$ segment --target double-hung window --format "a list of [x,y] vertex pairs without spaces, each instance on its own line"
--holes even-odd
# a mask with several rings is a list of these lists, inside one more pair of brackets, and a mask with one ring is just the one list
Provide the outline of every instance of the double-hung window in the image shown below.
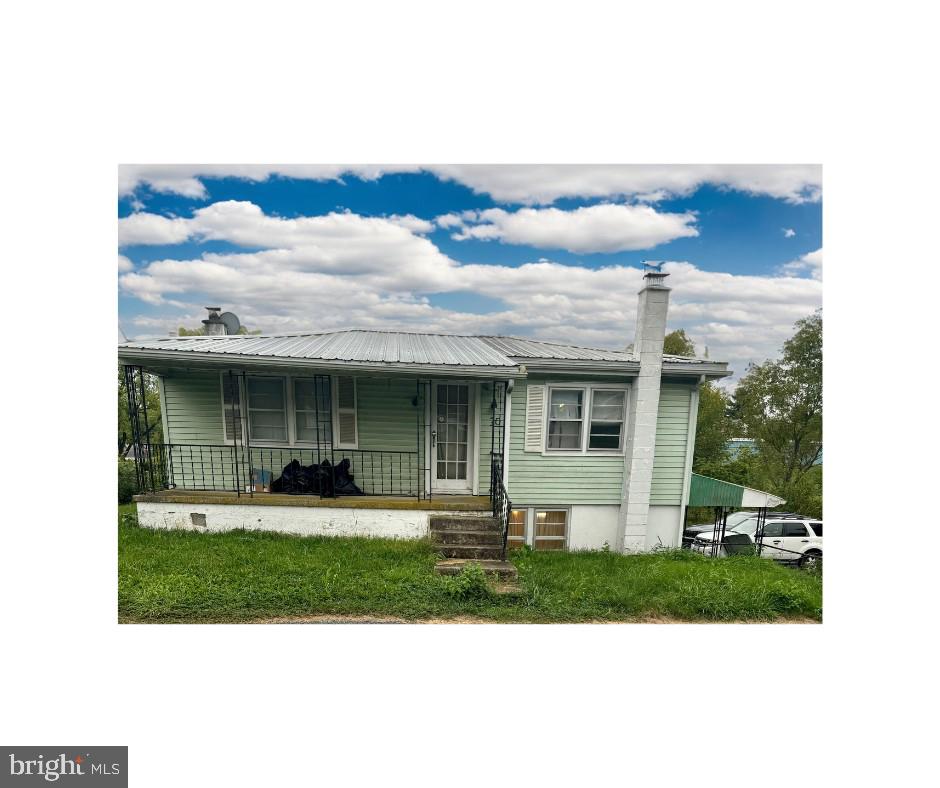
[[331,393],[329,379],[324,377],[315,379],[293,378],[294,413],[295,417],[295,439],[299,442],[313,442],[319,445],[332,444]]
[[548,407],[546,436],[544,450],[548,452],[607,453],[620,453],[623,449],[627,392],[625,387],[586,384],[582,386],[549,385],[547,400]]
[[283,378],[273,377],[248,377],[246,381],[249,431],[250,439],[260,441],[287,442],[288,438],[287,427],[285,382]]
[[559,450],[581,450],[582,446],[584,389],[552,388],[549,403],[547,448]]
[[602,450],[619,451],[622,445],[625,403],[625,390],[608,390],[595,388],[592,392],[590,420],[590,431],[588,443],[588,450]]

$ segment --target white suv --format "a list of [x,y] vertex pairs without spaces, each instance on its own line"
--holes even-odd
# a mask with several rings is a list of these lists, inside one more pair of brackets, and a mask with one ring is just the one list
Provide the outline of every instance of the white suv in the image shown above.
[[[796,562],[801,567],[808,567],[822,560],[822,521],[809,518],[798,518],[774,519],[770,514],[764,525],[761,552],[762,557],[770,558],[783,562]],[[727,530],[726,534],[746,534],[753,545],[758,522],[753,518]],[[719,535],[712,533],[705,533],[696,537],[691,547],[697,551],[710,554],[713,546],[713,540]],[[723,555],[727,554],[723,546],[719,552]]]

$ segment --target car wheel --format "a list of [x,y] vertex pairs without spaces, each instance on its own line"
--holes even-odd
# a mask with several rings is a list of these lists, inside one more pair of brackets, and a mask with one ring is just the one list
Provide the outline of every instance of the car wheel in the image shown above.
[[817,570],[821,568],[822,560],[822,554],[817,551],[809,551],[800,558],[799,563],[800,569]]

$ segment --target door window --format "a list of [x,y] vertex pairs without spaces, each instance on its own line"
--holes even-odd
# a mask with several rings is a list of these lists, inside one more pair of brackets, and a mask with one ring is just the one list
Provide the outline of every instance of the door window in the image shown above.
[[469,385],[442,385],[437,386],[436,444],[437,478],[449,480],[467,480],[468,455],[469,395]]
[[788,537],[804,537],[809,535],[805,524],[796,522],[790,522],[785,524],[784,535]]
[[817,537],[822,537],[823,523],[821,522],[811,522],[810,525],[812,529]]

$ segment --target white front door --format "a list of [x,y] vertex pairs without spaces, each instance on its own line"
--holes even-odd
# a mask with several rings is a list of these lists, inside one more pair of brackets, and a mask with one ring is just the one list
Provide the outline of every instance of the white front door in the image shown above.
[[467,383],[442,383],[434,383],[431,442],[434,477],[432,491],[462,493],[468,493],[472,490],[474,466],[473,439],[473,387]]

